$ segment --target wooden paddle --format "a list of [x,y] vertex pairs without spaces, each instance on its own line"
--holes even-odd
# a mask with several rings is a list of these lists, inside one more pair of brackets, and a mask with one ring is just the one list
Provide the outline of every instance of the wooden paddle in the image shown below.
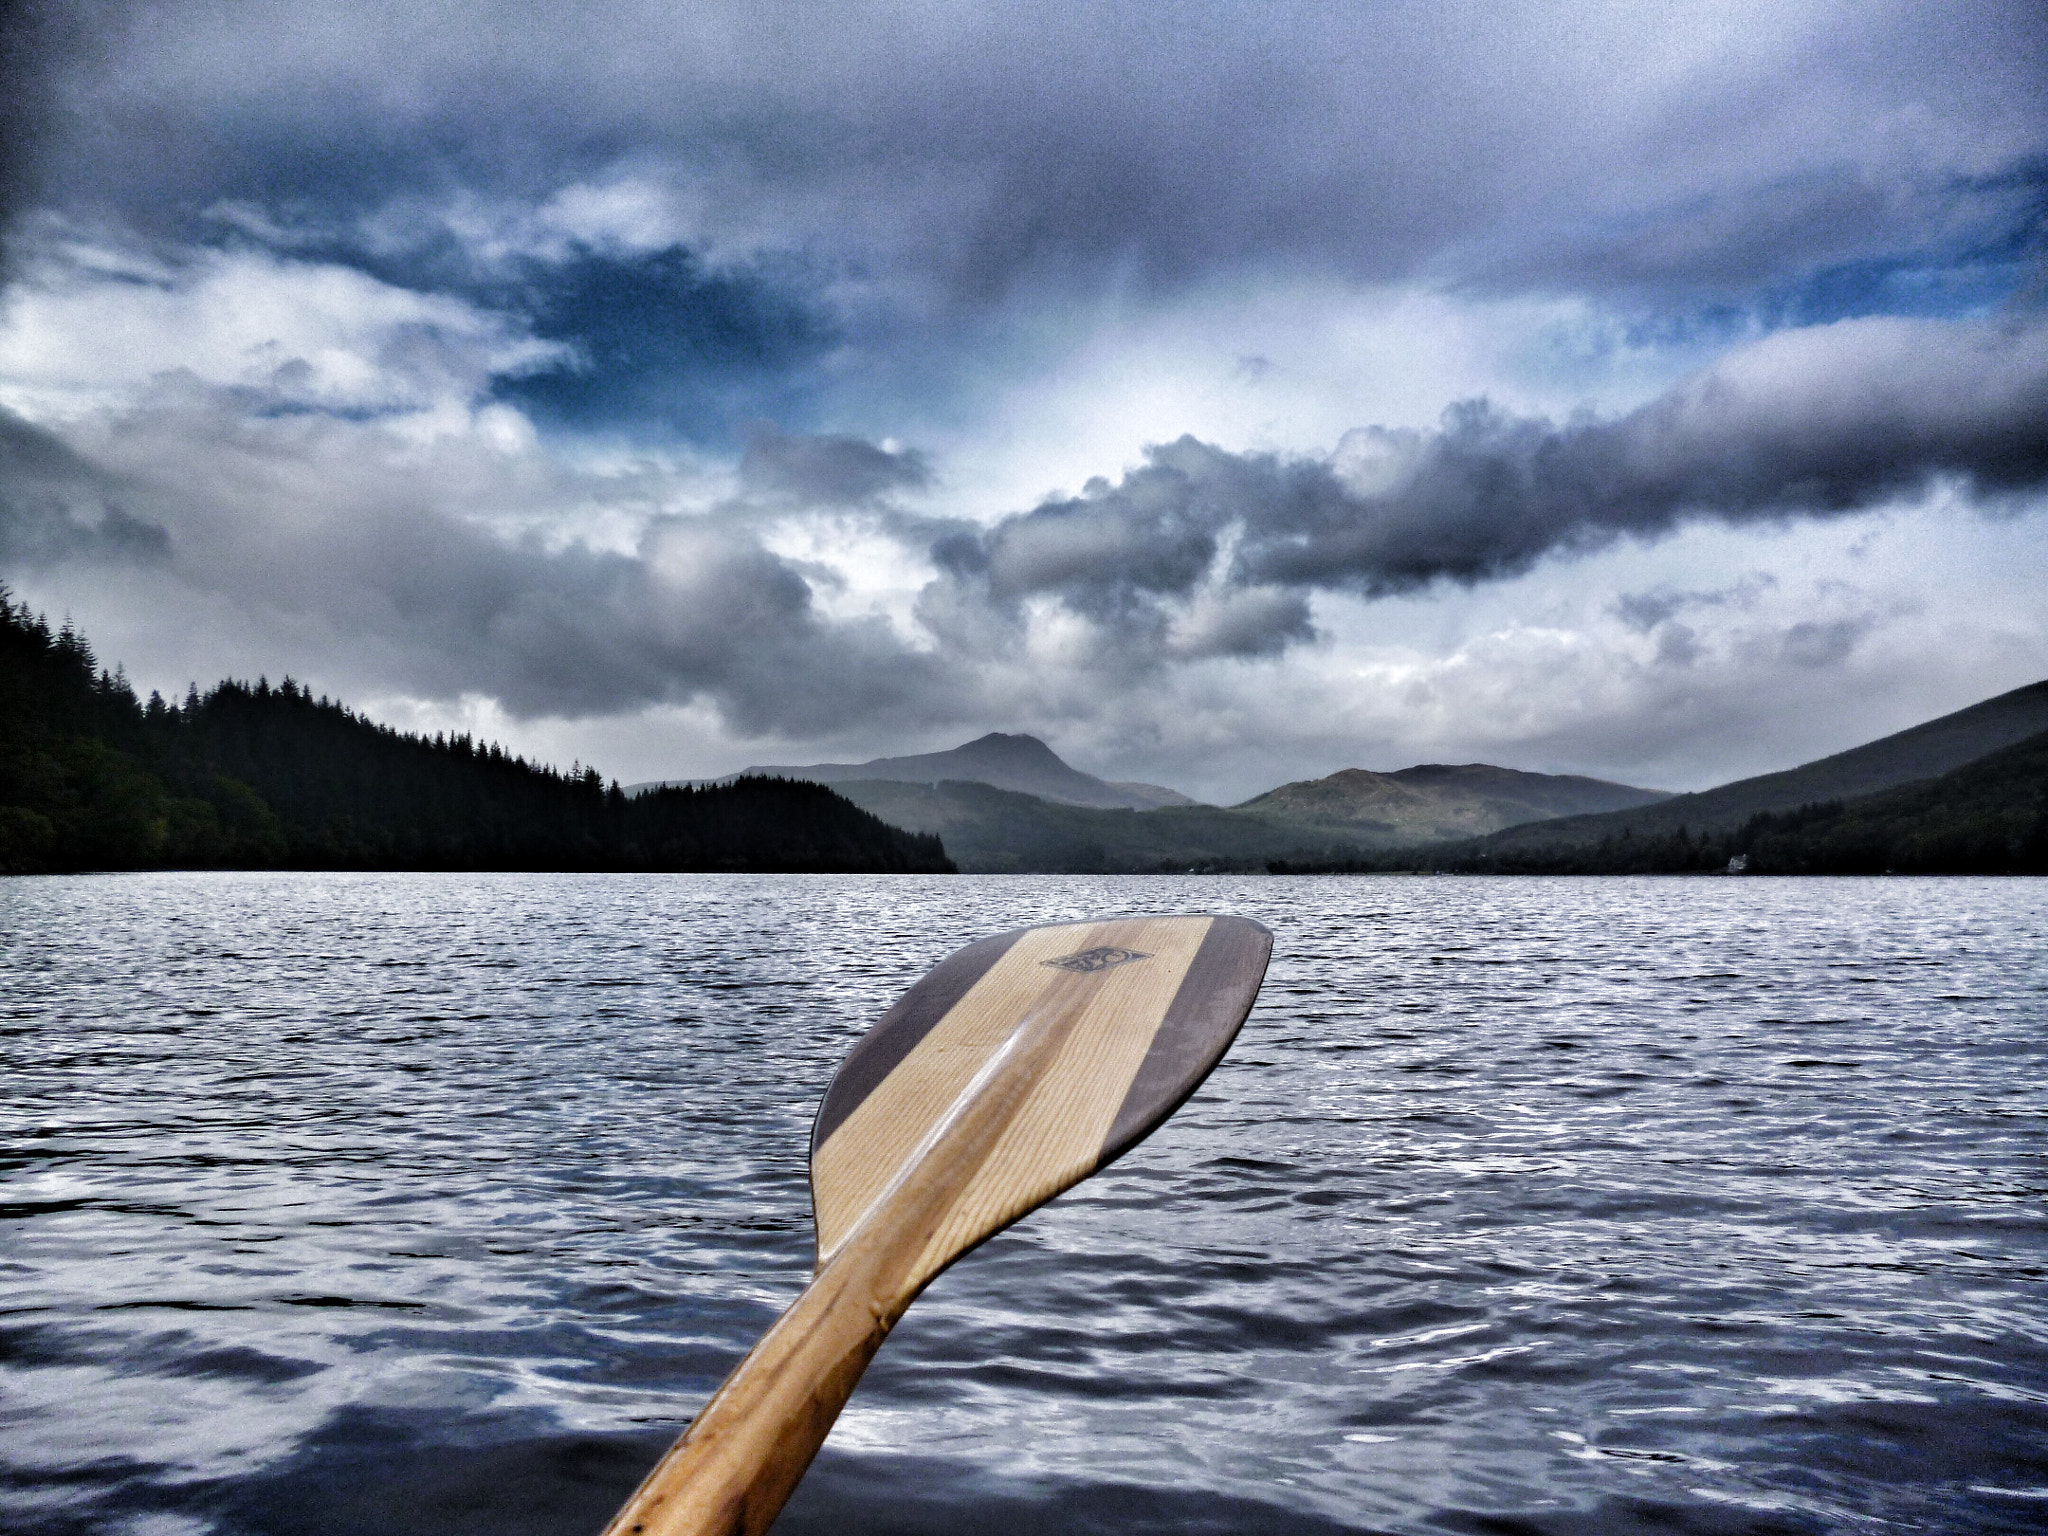
[[1257,923],[1227,915],[1117,918],[1025,929],[982,940],[951,955],[911,989],[853,1049],[824,1096],[812,1135],[811,1173],[819,1258],[812,1282],[737,1367],[609,1525],[604,1536],[756,1536],[767,1529],[817,1452],[870,1359],[915,1296],[955,1259],[1134,1146],[1196,1090],[1236,1035],[1256,996],[1270,952],[1272,935]]

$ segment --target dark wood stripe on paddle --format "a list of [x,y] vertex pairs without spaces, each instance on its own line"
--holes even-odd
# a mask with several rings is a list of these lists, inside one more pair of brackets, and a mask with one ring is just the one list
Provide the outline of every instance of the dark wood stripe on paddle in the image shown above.
[[811,1144],[813,1153],[929,1033],[1027,931],[1021,929],[995,935],[962,948],[946,958],[903,996],[855,1046],[830,1084],[814,1123]]
[[1107,1165],[1132,1147],[1196,1091],[1234,1040],[1249,1012],[1270,956],[1273,935],[1261,925],[1238,916],[1215,917],[1133,1080],[1103,1145],[1098,1167]]

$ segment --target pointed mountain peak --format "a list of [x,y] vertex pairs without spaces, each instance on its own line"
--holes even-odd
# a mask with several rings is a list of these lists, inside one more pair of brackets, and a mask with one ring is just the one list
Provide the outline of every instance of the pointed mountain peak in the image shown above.
[[953,749],[951,754],[929,754],[933,756],[954,755],[981,759],[1052,764],[1074,772],[1045,741],[1027,734],[990,733]]
[[860,764],[831,763],[796,766],[769,765],[750,768],[745,772],[834,783],[876,780],[928,784],[951,780],[976,782],[1061,803],[1101,808],[1146,809],[1187,802],[1185,796],[1154,786],[1109,783],[1069,766],[1047,743],[1029,734],[992,732],[947,751],[876,759]]

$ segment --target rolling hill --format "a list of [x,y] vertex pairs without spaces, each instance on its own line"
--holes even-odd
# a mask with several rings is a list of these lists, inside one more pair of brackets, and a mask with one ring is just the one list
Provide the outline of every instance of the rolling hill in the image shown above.
[[1415,869],[1492,874],[2048,874],[2048,731],[1945,772],[1867,795],[1754,813],[1736,826],[1699,830],[1676,827],[1646,833],[1628,825],[1582,841],[1501,847],[1495,838],[1374,853],[1321,862],[1275,861],[1287,873]]
[[2048,731],[1932,778],[1845,802],[1831,802],[1788,814],[1757,816],[1730,838],[1731,857],[1741,856],[1750,872],[1762,873],[2048,873]]
[[1545,775],[1482,764],[1450,765],[1428,764],[1383,774],[1353,767],[1320,779],[1286,784],[1234,807],[1234,811],[1294,827],[1316,829],[1334,836],[1383,842],[1412,841],[1473,836],[1540,819],[1645,806],[1670,798],[1667,794],[1580,776]]

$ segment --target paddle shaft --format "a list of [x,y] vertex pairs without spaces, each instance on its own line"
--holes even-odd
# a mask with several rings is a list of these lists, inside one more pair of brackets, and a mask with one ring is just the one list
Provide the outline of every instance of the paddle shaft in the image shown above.
[[833,1254],[825,1256],[812,1282],[737,1367],[606,1529],[603,1536],[759,1536],[769,1527],[816,1454],[863,1372],[896,1321],[937,1271],[925,1255],[955,1199],[990,1155],[1074,1026],[1075,1011],[1049,1002],[1033,1011],[955,1101],[893,1183]]

